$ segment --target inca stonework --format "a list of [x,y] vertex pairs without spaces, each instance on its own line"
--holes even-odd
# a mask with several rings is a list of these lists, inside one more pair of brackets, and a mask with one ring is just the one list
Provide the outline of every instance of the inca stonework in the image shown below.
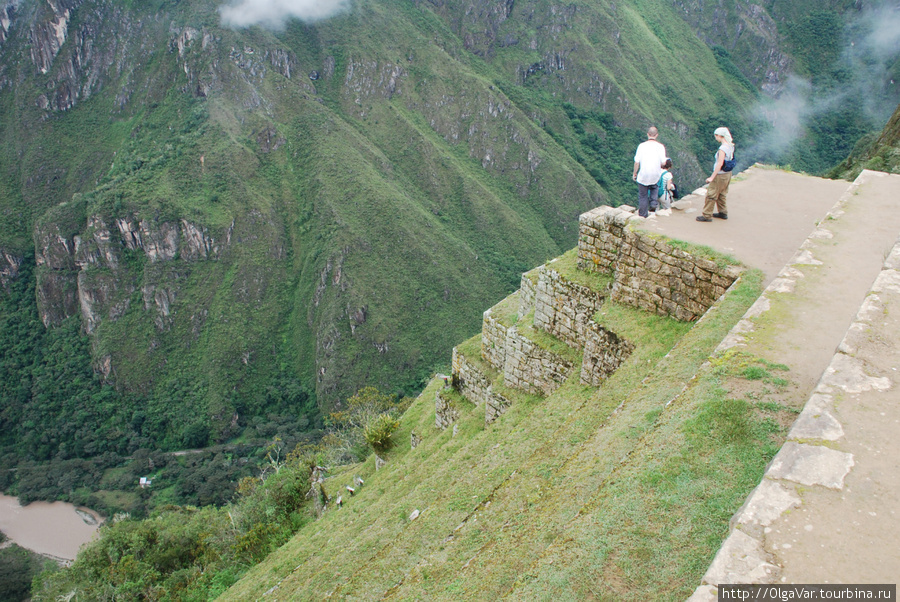
[[534,326],[558,338],[570,346],[576,348],[583,346],[594,315],[599,310],[606,298],[607,291],[596,291],[586,286],[565,280],[559,273],[547,266],[541,266],[538,271],[538,280],[535,290],[533,307],[521,317],[534,310]]
[[[593,319],[607,299],[646,311],[686,321],[696,320],[728,289],[741,272],[732,266],[722,267],[711,261],[694,256],[668,242],[633,228],[641,219],[624,209],[601,207],[581,215],[577,263],[579,270],[589,273],[603,273],[612,276],[611,285],[597,281],[593,287],[573,281],[554,267],[555,260],[523,275],[521,287],[517,293],[484,313],[480,357],[490,367],[480,368],[480,362],[470,361],[457,347],[453,351],[453,388],[477,405],[485,404],[485,423],[491,423],[508,408],[512,401],[492,390],[495,379],[505,386],[544,396],[552,394],[578,366],[572,361],[527,336],[530,327],[550,335],[575,351],[567,356],[581,355],[580,383],[598,388],[633,352],[634,344],[601,326]],[[436,426],[444,429],[458,419],[447,398],[439,392],[436,397]],[[507,316],[511,302],[518,302],[516,315]]]
[[455,423],[460,418],[459,410],[455,407],[451,398],[442,390],[438,390],[435,399],[435,426],[443,430]]
[[578,262],[580,269],[613,274],[614,283],[610,295],[611,300],[644,310],[690,322],[702,316],[739,276],[740,271],[732,266],[721,267],[712,261],[697,257],[665,241],[629,227],[642,219],[627,211],[609,207],[599,207],[580,216]]
[[482,333],[482,357],[493,367],[503,373],[505,385],[535,394],[549,395],[565,381],[574,366],[572,362],[540,347],[519,332],[516,326],[507,327],[494,317],[491,309],[484,313]]

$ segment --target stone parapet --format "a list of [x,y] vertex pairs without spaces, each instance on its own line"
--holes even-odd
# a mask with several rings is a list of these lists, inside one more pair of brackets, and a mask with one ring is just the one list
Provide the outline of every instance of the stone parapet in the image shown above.
[[691,254],[649,234],[631,228],[642,219],[619,209],[608,207],[600,207],[581,215],[578,249],[578,267],[587,271],[612,273],[614,282],[610,296],[612,300],[650,312],[673,317],[685,321],[695,320],[705,313],[739,276],[740,270],[731,266],[721,267],[714,262]]
[[612,273],[618,260],[622,245],[627,224],[631,219],[640,219],[625,211],[605,206],[601,206],[580,215],[579,221],[579,235],[577,259],[579,268],[586,271]]

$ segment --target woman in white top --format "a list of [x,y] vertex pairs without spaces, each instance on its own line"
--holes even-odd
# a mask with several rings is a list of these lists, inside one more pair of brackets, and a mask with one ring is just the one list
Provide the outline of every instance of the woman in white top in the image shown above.
[[711,222],[713,218],[728,219],[726,198],[730,182],[733,165],[735,146],[730,131],[724,127],[719,127],[714,132],[715,138],[720,145],[716,152],[714,168],[711,176],[705,180],[708,184],[706,197],[702,216],[696,217],[697,221],[706,222]]

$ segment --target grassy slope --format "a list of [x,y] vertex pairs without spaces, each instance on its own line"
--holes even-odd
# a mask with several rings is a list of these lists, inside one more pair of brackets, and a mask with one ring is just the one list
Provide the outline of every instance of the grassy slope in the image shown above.
[[[386,466],[376,473],[371,459],[333,478],[327,486],[333,495],[344,493],[345,505],[304,530],[229,591],[222,599],[255,599],[274,586],[273,599],[315,599],[329,594],[370,599],[485,599],[505,595],[530,599],[581,599],[603,595],[629,599],[684,599],[694,587],[718,546],[730,516],[756,482],[783,435],[770,418],[784,410],[770,405],[766,411],[738,400],[727,400],[712,369],[700,365],[758,293],[759,275],[751,274],[712,314],[689,330],[687,325],[610,305],[601,312],[600,321],[638,344],[638,349],[601,389],[595,390],[569,382],[547,399],[519,395],[510,410],[489,427],[483,425],[483,408],[467,407],[456,434],[434,429],[433,396],[438,383],[432,383],[406,413]],[[352,499],[342,489],[357,474],[367,481]],[[408,444],[412,432],[425,440],[413,450]]]

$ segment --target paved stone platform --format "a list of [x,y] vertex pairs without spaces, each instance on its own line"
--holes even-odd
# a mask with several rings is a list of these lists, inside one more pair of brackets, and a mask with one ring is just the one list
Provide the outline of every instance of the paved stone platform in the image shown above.
[[[717,583],[895,583],[900,571],[900,552],[895,543],[900,537],[900,437],[896,436],[900,422],[900,396],[897,392],[900,366],[900,201],[900,176],[864,171],[816,226],[717,351],[740,350],[790,366],[793,396],[803,396],[803,409],[763,479],[731,521],[731,531],[691,600],[715,600]],[[677,220],[693,220],[688,206],[681,217],[650,219],[647,227],[677,237]],[[750,240],[763,241],[767,232],[751,230],[749,220],[741,230]],[[734,188],[752,187],[756,174],[751,173]],[[737,249],[733,253],[751,266],[757,266]],[[722,250],[721,243],[704,243]]]

